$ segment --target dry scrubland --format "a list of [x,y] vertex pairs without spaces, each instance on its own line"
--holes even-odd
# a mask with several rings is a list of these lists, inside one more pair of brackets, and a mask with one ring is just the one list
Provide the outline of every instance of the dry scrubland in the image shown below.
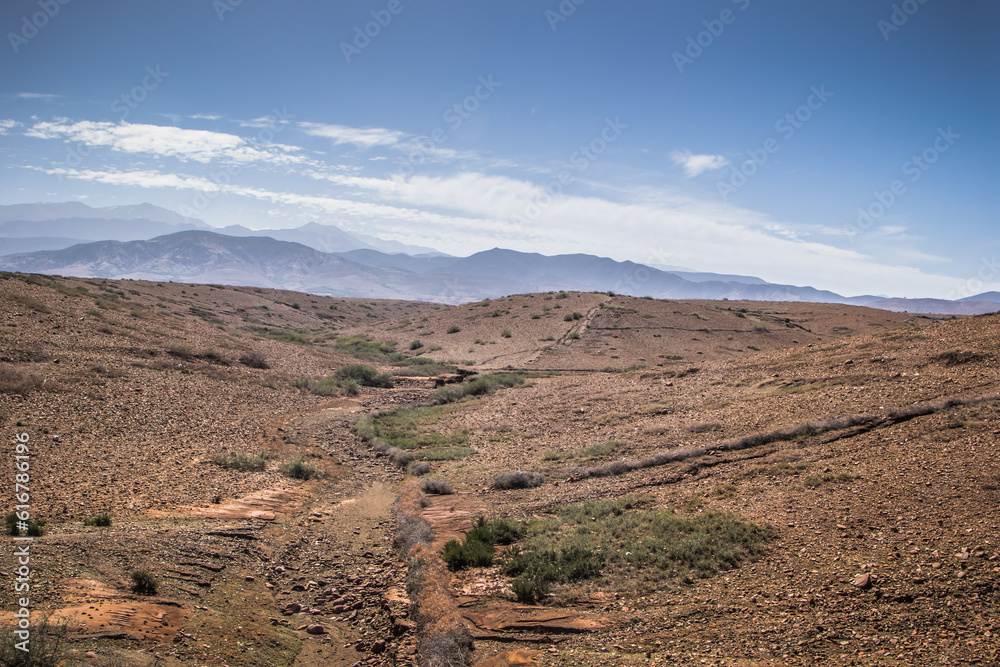
[[[1000,600],[999,315],[944,320],[837,305],[727,302],[672,302],[587,293],[522,295],[462,306],[331,298],[251,288],[5,275],[0,281],[0,427],[9,452],[17,432],[31,436],[31,506],[45,533],[32,544],[33,613],[51,615],[64,658],[92,665],[272,665],[447,664],[632,665],[853,665],[997,664]],[[436,390],[426,377],[460,367],[483,376]],[[9,547],[0,557],[8,591],[15,566]]]

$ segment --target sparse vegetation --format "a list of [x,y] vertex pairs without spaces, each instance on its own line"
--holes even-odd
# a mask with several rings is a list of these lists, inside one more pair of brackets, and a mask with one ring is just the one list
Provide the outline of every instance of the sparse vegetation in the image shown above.
[[0,665],[7,667],[56,667],[67,664],[66,648],[64,644],[67,638],[69,619],[57,624],[52,623],[46,615],[37,620],[33,620],[31,624],[29,642],[25,644],[28,650],[22,650],[16,646],[24,639],[15,633],[15,623],[4,622],[0,628]]
[[932,357],[931,361],[943,363],[946,366],[952,366],[959,365],[976,361],[983,359],[984,355],[975,352],[956,350],[948,350]]
[[421,461],[412,461],[407,467],[407,471],[410,475],[417,476],[421,476],[429,473],[431,469],[430,465],[428,463]]
[[44,533],[44,527],[47,521],[40,519],[29,519],[25,521],[20,520],[15,512],[9,512],[5,517],[5,529],[8,535],[17,536],[23,531],[29,536],[33,537],[42,536]]
[[445,480],[438,478],[425,478],[422,482],[421,488],[425,494],[448,495],[455,493],[453,489]]
[[101,513],[84,521],[84,525],[96,527],[110,527],[112,524],[112,517],[107,513]]
[[47,388],[45,380],[33,374],[25,372],[11,365],[4,363],[0,363],[0,394],[26,394],[36,390]]
[[500,388],[508,388],[521,385],[524,381],[522,376],[512,373],[495,373],[481,376],[473,380],[457,385],[442,388],[431,394],[428,401],[432,404],[441,404],[454,402],[469,396],[479,396],[492,393]]
[[723,425],[713,422],[695,422],[687,426],[687,430],[692,433],[698,434],[721,430]]
[[410,342],[409,347],[410,351],[415,351],[420,349],[423,347],[423,343],[418,339],[417,339]]
[[238,358],[240,363],[248,367],[258,369],[269,369],[270,366],[265,357],[261,352],[252,351]]
[[386,373],[381,373],[371,366],[360,364],[348,364],[337,370],[334,377],[341,381],[352,380],[363,386],[372,387],[391,388],[393,384],[392,376]]
[[645,509],[652,501],[647,497],[628,495],[619,498],[585,502],[554,508],[556,518],[530,521],[526,527],[526,539],[520,547],[509,550],[504,557],[504,572],[515,577],[514,590],[522,602],[534,602],[547,593],[551,584],[578,580],[598,576],[606,566],[608,575],[635,578],[635,572],[643,572],[641,580],[650,586],[665,578],[688,580],[690,575],[704,577],[736,567],[743,560],[759,558],[764,552],[766,543],[777,534],[772,528],[749,523],[730,513],[709,510],[690,516],[681,516],[671,509]]
[[30,296],[17,294],[10,295],[10,297],[14,302],[26,308],[29,308],[41,314],[48,314],[52,312],[44,303]]
[[450,325],[447,330],[446,333],[451,334],[457,333],[461,331],[461,328],[457,325]]
[[262,471],[266,469],[267,459],[263,454],[248,454],[240,452],[227,451],[216,455],[212,459],[212,463],[223,468],[247,472],[250,471]]

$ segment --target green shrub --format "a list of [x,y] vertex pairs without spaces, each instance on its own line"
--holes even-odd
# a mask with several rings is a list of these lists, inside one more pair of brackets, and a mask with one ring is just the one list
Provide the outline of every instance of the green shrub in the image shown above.
[[112,519],[110,515],[106,513],[102,513],[88,519],[83,523],[87,526],[104,527],[110,527],[112,524]]
[[156,595],[158,588],[158,581],[152,574],[144,570],[131,571],[130,577],[132,582],[132,589],[136,594],[145,595]]
[[334,377],[341,381],[352,380],[363,386],[389,388],[393,387],[393,380],[392,376],[386,373],[381,373],[372,366],[361,364],[348,364],[337,370]]
[[417,339],[410,342],[409,347],[410,350],[413,351],[423,348],[423,343],[418,339]]
[[504,338],[511,338],[512,334],[510,330],[509,329],[506,329],[502,330],[501,335]]
[[520,575],[513,581],[512,588],[518,601],[524,604],[534,604],[550,593],[550,586],[547,581],[527,575]]
[[448,334],[452,334],[457,333],[461,331],[461,328],[457,325],[452,325],[448,327],[447,332]]
[[523,384],[523,377],[513,373],[496,373],[481,376],[473,380],[457,385],[442,388],[432,393],[429,398],[429,402],[433,404],[441,404],[453,402],[468,396],[476,396],[489,394],[502,387],[507,388]]
[[287,476],[301,480],[307,480],[321,476],[321,471],[301,459],[296,459],[285,464],[281,468],[281,472]]
[[464,569],[470,567],[487,567],[492,565],[494,553],[493,546],[477,540],[467,540],[460,541],[452,540],[445,544],[443,558],[447,565],[454,570]]

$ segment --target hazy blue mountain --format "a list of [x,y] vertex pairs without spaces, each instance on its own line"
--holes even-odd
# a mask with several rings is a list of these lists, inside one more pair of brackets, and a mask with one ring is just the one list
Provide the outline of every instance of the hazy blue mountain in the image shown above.
[[731,274],[722,274],[707,272],[701,272],[661,269],[667,272],[685,279],[692,282],[706,282],[710,281],[725,282],[733,282],[749,284],[769,284],[765,280],[756,277]]
[[994,291],[990,291],[957,300],[962,302],[971,301],[1000,303],[1000,292]]
[[80,202],[24,204],[0,206],[0,255],[66,248],[80,242],[103,240],[131,240],[146,239],[187,229],[206,229],[205,223],[150,204],[94,208]]
[[75,245],[65,249],[4,256],[0,258],[0,269],[6,270],[90,277],[119,278],[273,287],[334,296],[426,300],[454,303],[476,300],[484,294],[518,293],[524,285],[467,276],[422,275],[387,267],[370,267],[296,243],[276,240],[269,237],[235,237],[197,230],[180,232],[148,240],[126,241],[102,241]]
[[398,253],[386,253],[371,249],[357,249],[349,251],[336,253],[343,257],[369,266],[382,267],[391,267],[423,274],[440,272],[457,258],[444,255],[413,255]]
[[[233,236],[192,229],[146,240],[90,242],[63,249],[0,256],[0,269],[81,276],[263,286],[340,296],[407,299],[459,303],[519,293],[565,290],[598,291],[659,298],[858,303],[884,309],[919,313],[974,314],[999,310],[998,302],[982,300],[885,299],[867,296],[849,298],[808,287],[728,280],[687,280],[675,274],[642,265],[583,254],[548,256],[496,248],[463,258],[382,253],[372,249],[357,249],[341,253],[325,253],[303,244],[260,236]],[[329,239],[336,238],[335,228],[319,230]]]
[[1000,311],[1000,302],[996,301],[963,299],[954,301],[950,300],[925,298],[926,299],[918,299],[892,298],[894,299],[882,299],[866,304],[871,307],[898,312],[907,312],[921,314],[975,315]]
[[413,254],[430,253],[439,254],[434,249],[417,246],[410,246],[394,241],[385,241],[365,235],[345,231],[334,225],[312,222],[297,228],[254,230],[238,225],[214,229],[212,231],[233,236],[268,236],[275,239],[299,243],[323,252],[341,253],[362,249],[369,249],[389,253],[404,253]]

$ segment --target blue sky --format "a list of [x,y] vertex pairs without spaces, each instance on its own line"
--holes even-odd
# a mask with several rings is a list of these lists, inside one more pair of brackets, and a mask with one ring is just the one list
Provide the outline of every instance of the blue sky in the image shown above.
[[755,275],[774,282],[811,285],[848,294],[961,297],[1000,287],[997,175],[1000,62],[1000,5],[986,0],[775,2],[736,0],[610,3],[593,0],[475,2],[388,0],[346,3],[245,0],[181,0],[175,2],[11,0],[0,6],[0,204],[79,199],[95,207],[150,202],[223,226],[288,227],[315,221],[463,255],[497,246],[548,254],[582,252],[662,266]]

